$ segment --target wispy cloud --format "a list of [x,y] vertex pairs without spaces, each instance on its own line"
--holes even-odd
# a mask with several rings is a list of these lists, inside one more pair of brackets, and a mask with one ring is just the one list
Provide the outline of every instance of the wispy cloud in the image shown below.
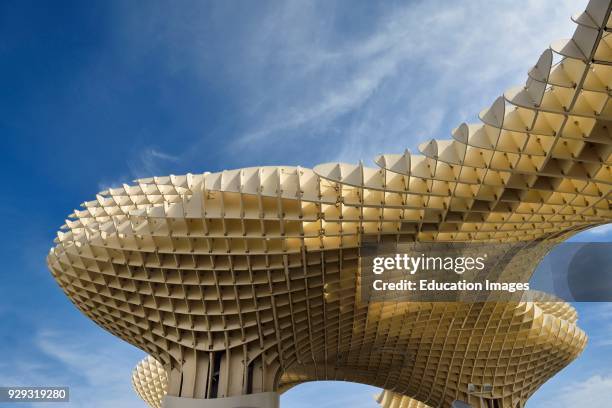
[[[612,346],[612,303],[606,302],[597,302],[595,303],[584,303],[580,306],[585,309],[585,313],[581,313],[580,317],[580,321],[585,323],[591,330],[588,330],[589,340],[589,345],[596,348],[601,347],[608,348]],[[609,349],[601,352],[609,353]]]
[[558,2],[548,9],[542,9],[542,2],[498,2],[479,1],[443,3],[432,1],[410,5],[388,16],[392,30],[404,33],[408,41],[395,49],[399,69],[381,84],[378,90],[356,116],[346,131],[347,138],[336,159],[354,161],[384,152],[399,152],[406,148],[414,149],[419,142],[432,138],[448,138],[452,129],[464,121],[474,121],[478,112],[488,105],[507,88],[524,83],[528,69],[552,40],[570,35],[572,28],[568,16],[575,5],[568,1]]
[[[543,0],[502,1],[466,0],[453,2],[434,0],[402,3],[368,3],[357,7],[353,3],[297,2],[262,4],[237,14],[236,4],[195,3],[188,9],[168,10],[162,7],[123,9],[122,27],[133,48],[132,57],[157,52],[169,75],[189,74],[196,78],[191,86],[204,88],[212,82],[224,87],[224,96],[230,100],[232,125],[227,134],[215,134],[224,140],[220,153],[233,157],[238,153],[285,161],[290,146],[302,156],[290,158],[290,164],[336,160],[355,162],[360,159],[368,160],[377,153],[404,151],[431,137],[444,138],[463,121],[473,121],[478,113],[508,88],[524,83],[527,71],[551,41],[571,35],[574,26],[569,17],[584,6],[586,2]],[[183,159],[199,160],[198,154],[209,148],[211,130],[203,123],[202,139],[194,141],[177,154]]]
[[588,234],[599,235],[604,235],[610,233],[612,233],[612,224],[608,224],[600,226],[591,229],[587,231]]
[[[271,5],[247,3],[193,2],[187,7],[175,7],[153,2],[147,7],[123,2],[113,26],[121,57],[127,65],[156,61],[169,79],[189,73],[189,87],[218,90],[232,115],[222,121],[232,121],[231,132],[223,133],[202,121],[198,139],[185,140],[171,153],[150,137],[126,156],[127,171],[99,183],[100,190],[130,182],[134,178],[166,174],[168,168],[190,157],[200,167],[202,154],[212,144],[227,146],[226,156],[285,160],[287,152],[273,147],[291,143],[303,156],[290,157],[287,164],[302,164],[302,157],[310,153],[310,161],[366,161],[379,152],[399,152],[431,137],[446,138],[453,126],[472,119],[508,87],[522,84],[529,68],[551,41],[571,35],[573,27],[568,17],[582,8],[586,1],[558,0],[504,0],[422,1],[378,3],[298,2],[279,2]],[[45,362],[26,358],[0,367],[0,383],[61,381],[75,386],[75,406],[114,407],[139,405],[129,386],[129,373],[135,362],[119,342],[107,343],[108,336],[75,339],[72,333],[43,330],[33,333],[36,350],[46,356]],[[330,400],[317,383],[316,392],[298,387],[283,398],[297,408],[300,399],[312,406],[316,396],[322,396],[318,405],[375,406],[369,388],[344,394],[345,400]],[[611,377],[595,376],[575,386],[583,395],[592,390],[606,395]],[[189,118],[196,123],[199,118],[196,108]],[[557,396],[571,402],[572,396],[563,392]],[[168,114],[182,119],[181,113],[169,109]],[[601,233],[611,232],[609,227],[601,227]],[[202,102],[213,100],[203,93]],[[222,142],[210,139],[213,132]]]
[[567,386],[562,388],[554,397],[544,402],[537,408],[573,408],[578,407],[601,408],[605,408],[609,407],[612,400],[612,374],[607,375],[595,375],[583,381],[574,382]]
[[136,177],[148,177],[161,175],[164,163],[171,162],[175,162],[179,160],[178,157],[158,150],[158,149],[149,147],[142,150],[138,156],[139,160],[130,162],[129,166],[132,174]]
[[116,188],[124,184],[130,184],[133,179],[140,178],[164,175],[168,172],[165,171],[167,163],[175,163],[179,161],[179,157],[161,151],[156,148],[151,147],[147,147],[134,154],[135,155],[126,162],[129,170],[129,174],[124,174],[111,180],[104,179],[98,182],[98,188],[100,192],[109,188]]
[[[245,97],[256,99],[252,122],[238,142],[248,146],[271,143],[277,139],[321,137],[331,125],[341,133],[331,148],[338,160],[357,161],[383,151],[400,151],[430,137],[447,137],[451,129],[462,121],[471,119],[507,87],[521,84],[525,79],[527,70],[552,40],[569,35],[573,27],[569,19],[576,6],[572,1],[554,2],[554,7],[547,8],[537,1],[492,3],[482,0],[467,2],[413,2],[402,7],[382,6],[374,12],[365,31],[353,38],[339,40],[337,30],[321,29],[321,20],[328,23],[338,16],[326,17],[326,8],[315,9],[302,3],[292,3],[278,12],[270,14],[263,26],[269,28],[248,40],[251,47],[269,58],[248,69],[256,72],[275,67],[292,67],[274,71],[274,86],[262,88],[252,87]],[[282,39],[270,42],[270,31],[283,33]]]
[[[0,365],[0,384],[22,386],[70,386],[70,406],[101,408],[122,408],[145,407],[144,403],[131,390],[131,371],[143,354],[130,346],[101,332],[94,336],[82,333],[78,336],[73,332],[45,329],[41,329],[32,334],[33,344],[29,355],[22,355],[19,359],[6,355]],[[61,407],[58,402],[48,404],[35,404],[39,406]]]

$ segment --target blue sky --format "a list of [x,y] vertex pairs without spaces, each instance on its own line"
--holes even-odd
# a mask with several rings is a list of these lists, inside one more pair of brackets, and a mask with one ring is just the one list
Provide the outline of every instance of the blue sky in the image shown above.
[[[64,217],[100,190],[144,176],[203,172],[254,165],[281,164],[309,166],[334,160],[372,164],[373,156],[382,152],[400,152],[432,137],[445,138],[461,121],[471,121],[506,88],[522,83],[530,66],[551,41],[570,36],[573,27],[568,17],[583,8],[585,1],[549,0],[368,2],[217,2],[185,1],[177,3],[153,1],[32,2],[11,0],[0,2],[0,100],[1,170],[5,178],[0,195],[4,234],[0,238],[3,263],[0,290],[0,385],[70,385],[74,407],[144,407],[132,393],[129,373],[144,353],[106,333],[78,312],[58,288],[46,268],[44,258]],[[612,399],[612,306],[605,304],[577,304],[582,325],[592,338],[583,356],[543,387],[534,397],[529,407],[569,407],[579,396],[599,397],[592,407]],[[374,407],[373,387],[342,383],[303,384],[282,397],[284,408],[351,406]],[[612,241],[611,229],[583,234],[582,239]]]

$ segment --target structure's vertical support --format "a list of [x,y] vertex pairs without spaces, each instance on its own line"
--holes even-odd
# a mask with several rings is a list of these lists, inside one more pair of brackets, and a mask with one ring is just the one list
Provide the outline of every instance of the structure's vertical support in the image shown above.
[[180,391],[180,395],[183,397],[194,398],[194,392],[197,374],[196,376],[197,359],[196,361],[197,350],[189,350],[185,352],[183,365],[182,368],[182,377],[183,375]]
[[262,360],[261,357],[257,357],[250,363],[252,374],[251,373],[252,381],[252,385],[251,385],[253,393],[262,392],[264,389],[264,380]]
[[196,379],[194,389],[194,398],[205,398],[206,396],[209,380],[210,364],[210,360],[209,353],[202,352],[198,351],[196,354],[196,362],[195,373]]
[[275,389],[277,376],[280,366],[276,361],[266,365],[264,353],[259,355],[249,362],[245,350],[240,348],[223,351],[209,352],[194,350],[187,350],[183,356],[182,366],[165,367],[169,374],[167,395],[164,400],[164,408],[228,408],[241,407],[264,408],[278,408],[278,394],[270,391]]
[[191,398],[206,398],[210,395],[211,369],[211,353],[195,350],[187,350],[183,357],[185,359],[180,367],[166,367],[166,372],[169,373],[168,377],[168,390],[167,394],[173,396]]
[[162,404],[163,408],[251,408],[279,408],[279,395],[275,392],[260,393],[213,399],[201,399],[185,398],[170,396],[165,397]]
[[244,381],[246,370],[243,353],[241,349],[235,349],[227,352],[224,356],[221,368],[222,388],[219,393],[219,397],[224,397],[242,395],[244,386],[243,380]]
[[177,396],[180,395],[181,390],[182,374],[181,370],[175,367],[165,369],[168,373],[168,395],[173,395]]

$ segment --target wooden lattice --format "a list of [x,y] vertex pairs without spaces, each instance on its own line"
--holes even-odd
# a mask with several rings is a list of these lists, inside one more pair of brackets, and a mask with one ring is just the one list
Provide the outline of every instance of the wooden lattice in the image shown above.
[[[304,381],[339,379],[376,385],[434,406],[448,405],[456,399],[476,404],[477,398],[467,388],[492,386],[486,397],[513,408],[522,403],[546,380],[574,359],[584,347],[587,338],[571,318],[531,302],[501,303],[414,303],[398,302],[360,303],[358,265],[362,242],[533,242],[535,246],[555,244],[584,229],[611,221],[610,203],[612,42],[609,1],[591,0],[585,12],[574,18],[578,26],[572,39],[553,44],[530,71],[525,86],[509,91],[481,113],[482,124],[462,124],[452,132],[453,140],[427,142],[420,147],[422,155],[386,154],[375,159],[379,168],[337,163],[318,165],[313,170],[299,167],[258,167],[211,173],[149,178],[103,192],[68,217],[47,259],[53,276],[77,307],[107,330],[156,357],[168,373],[168,393],[173,396],[211,398],[285,389]],[[536,260],[525,257],[525,268],[534,269]]]

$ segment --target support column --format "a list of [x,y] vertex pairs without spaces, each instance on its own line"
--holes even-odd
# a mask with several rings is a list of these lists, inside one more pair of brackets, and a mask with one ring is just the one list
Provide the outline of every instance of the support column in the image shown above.
[[221,398],[205,399],[199,399],[169,396],[165,396],[163,402],[163,408],[279,408],[279,394],[274,392],[259,393]]

